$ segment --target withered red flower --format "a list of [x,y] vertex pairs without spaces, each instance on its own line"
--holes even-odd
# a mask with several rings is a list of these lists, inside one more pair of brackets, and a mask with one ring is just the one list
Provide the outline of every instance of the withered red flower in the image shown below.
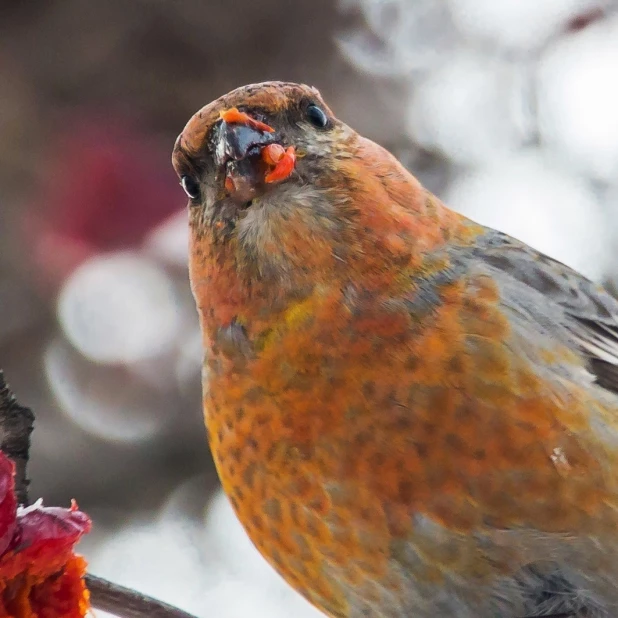
[[83,618],[89,608],[88,592],[83,579],[87,564],[82,557],[74,554],[73,548],[81,536],[89,531],[91,524],[89,517],[78,510],[74,502],[70,509],[54,507],[44,507],[39,503],[26,508],[17,507],[14,491],[14,465],[4,454],[0,452],[0,618]]

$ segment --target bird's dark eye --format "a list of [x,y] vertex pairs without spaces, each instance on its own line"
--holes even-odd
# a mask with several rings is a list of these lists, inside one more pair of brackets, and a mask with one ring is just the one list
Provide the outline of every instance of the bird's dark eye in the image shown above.
[[194,178],[190,176],[185,175],[181,177],[181,181],[180,183],[186,193],[190,199],[194,200],[198,200],[200,196],[200,187],[198,181]]
[[326,114],[321,108],[314,104],[309,104],[305,110],[305,114],[310,123],[317,128],[325,128],[328,126],[329,122],[328,116]]

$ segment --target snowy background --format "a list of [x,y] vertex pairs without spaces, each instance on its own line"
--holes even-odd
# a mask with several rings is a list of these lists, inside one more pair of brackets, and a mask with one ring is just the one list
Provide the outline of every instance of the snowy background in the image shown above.
[[195,313],[187,282],[184,198],[168,162],[174,139],[194,110],[235,86],[267,79],[297,80],[317,85],[340,118],[395,152],[422,181],[453,207],[486,224],[502,229],[614,288],[618,282],[618,0],[318,0],[291,5],[283,0],[240,0],[233,5],[195,0],[107,0],[41,0],[31,3],[5,2],[0,9],[0,363],[20,400],[37,411],[32,463],[33,495],[61,505],[74,496],[95,521],[95,531],[81,545],[95,573],[155,595],[198,615],[222,618],[318,616],[268,568],[249,543],[220,492],[205,443],[200,410],[200,349]]

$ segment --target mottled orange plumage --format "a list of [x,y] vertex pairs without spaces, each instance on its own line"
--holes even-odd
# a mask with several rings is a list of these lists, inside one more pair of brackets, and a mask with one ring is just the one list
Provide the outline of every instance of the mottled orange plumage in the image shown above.
[[[275,568],[316,606],[336,617],[509,618],[567,612],[608,618],[618,611],[618,480],[617,476],[618,302],[575,272],[506,236],[472,222],[446,208],[389,154],[336,119],[314,88],[275,82],[239,88],[205,107],[190,120],[174,149],[174,165],[190,195],[190,273],[206,346],[204,404],[211,447],[222,484],[250,537]],[[266,147],[277,153],[291,147],[298,157],[277,184],[268,184],[263,154]]]

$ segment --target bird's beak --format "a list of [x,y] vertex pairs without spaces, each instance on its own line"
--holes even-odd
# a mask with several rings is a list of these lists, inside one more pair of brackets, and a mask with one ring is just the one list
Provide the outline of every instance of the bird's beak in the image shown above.
[[278,183],[289,177],[295,166],[294,147],[283,148],[273,128],[234,108],[233,108],[220,113],[221,120],[216,139],[215,161],[222,171],[225,178],[224,187],[229,196],[240,202],[248,202],[263,192],[271,185]]
[[233,108],[220,113],[221,123],[219,129],[219,135],[216,150],[217,163],[222,166],[229,161],[239,161],[253,154],[259,154],[261,148],[276,141],[274,129],[266,124],[253,119],[247,114]]

